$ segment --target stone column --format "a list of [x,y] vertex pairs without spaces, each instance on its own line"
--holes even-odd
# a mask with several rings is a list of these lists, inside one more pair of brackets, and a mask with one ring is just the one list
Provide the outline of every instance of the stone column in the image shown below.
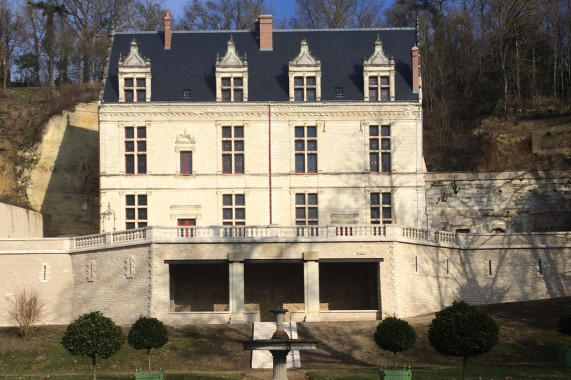
[[244,311],[244,262],[243,255],[239,253],[229,253],[229,299],[230,319],[230,323],[245,323],[246,319]]
[[306,316],[305,321],[310,322],[315,321],[319,321],[320,300],[319,297],[319,264],[318,262],[319,256],[318,252],[312,251],[304,252],[304,282],[305,304]]
[[288,380],[287,373],[287,356],[290,350],[270,350],[273,357],[273,375],[272,380]]

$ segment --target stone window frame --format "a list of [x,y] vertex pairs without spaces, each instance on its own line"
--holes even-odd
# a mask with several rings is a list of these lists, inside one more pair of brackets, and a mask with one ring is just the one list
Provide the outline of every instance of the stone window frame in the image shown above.
[[226,194],[222,194],[222,225],[229,226],[242,226],[246,225],[246,197],[244,193],[230,193]]
[[[241,175],[245,174],[245,126],[240,124],[230,124],[228,125],[221,125],[220,133],[221,139],[221,173],[227,175],[234,174]],[[229,135],[226,131],[230,131]]]
[[[248,101],[248,67],[246,55],[242,56],[238,55],[235,44],[232,37],[227,43],[227,50],[223,57],[217,56],[215,67],[216,93],[216,102],[244,102]],[[228,100],[225,100],[224,93],[229,92]],[[235,95],[241,91],[241,100]],[[239,85],[236,83],[238,79],[243,83]],[[227,79],[228,84],[224,84]]]
[[[390,102],[395,101],[395,62],[393,57],[388,58],[383,50],[382,43],[378,35],[376,40],[374,50],[371,56],[363,61],[363,76],[364,82],[363,86],[364,97],[364,101],[385,102]],[[377,99],[370,99],[370,80],[373,78],[377,78]],[[381,100],[381,88],[389,88],[389,98],[386,100]],[[388,85],[382,85],[381,83],[383,78],[388,78]]]
[[[148,225],[148,219],[149,197],[148,193],[132,193],[130,194],[125,194],[125,229],[128,230],[147,227]],[[132,212],[133,217],[131,219],[129,213]]]
[[392,169],[392,152],[391,131],[392,127],[391,123],[386,123],[383,122],[379,123],[369,123],[367,132],[369,157],[369,173],[391,173]]
[[124,152],[124,173],[127,175],[145,175],[149,173],[147,156],[148,152],[147,140],[147,135],[148,125],[134,124],[134,125],[123,126],[123,136],[124,142],[123,146]]
[[295,226],[315,226],[319,225],[319,192],[306,191],[308,192],[296,192],[294,195],[294,203],[295,205],[294,210]]
[[[300,50],[297,56],[290,59],[288,64],[289,70],[288,74],[289,80],[289,101],[316,102],[321,101],[321,63],[319,59],[312,55],[307,42],[304,38],[300,43]],[[295,100],[295,94],[296,90],[303,90],[303,100]],[[312,89],[315,88],[315,99],[308,99],[308,89]],[[315,78],[315,85],[308,85],[308,78]],[[301,85],[299,82],[300,78],[302,81]]]
[[[393,196],[392,192],[388,191],[371,191],[369,196],[370,210],[370,224],[377,224],[375,225],[384,224],[393,224]],[[388,214],[385,212],[388,211]]]
[[[317,174],[319,170],[318,157],[318,130],[317,125],[310,125],[305,124],[301,125],[296,125],[293,127],[294,147],[294,173],[299,174]],[[310,163],[313,163],[316,168],[309,170]],[[298,163],[303,163],[303,171],[298,165]],[[314,131],[314,133],[310,135],[310,131]],[[304,133],[300,135],[299,130]]]
[[[143,57],[139,52],[137,43],[135,39],[133,39],[130,45],[130,51],[127,57],[124,58],[120,55],[118,66],[118,102],[147,102],[151,101],[151,82],[152,78],[151,71],[151,65],[150,60]],[[144,100],[139,98],[137,94],[138,87],[144,89]],[[133,91],[133,97],[132,101],[127,101],[126,96],[126,92]],[[133,80],[133,86],[126,86],[126,80]]]

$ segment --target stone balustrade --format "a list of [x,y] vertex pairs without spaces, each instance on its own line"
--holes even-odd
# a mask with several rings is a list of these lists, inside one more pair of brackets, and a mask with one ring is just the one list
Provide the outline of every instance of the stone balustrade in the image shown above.
[[83,251],[105,247],[144,244],[152,242],[163,243],[199,243],[212,242],[217,243],[240,242],[250,243],[277,242],[328,242],[383,241],[412,242],[453,248],[478,249],[526,247],[571,247],[571,232],[548,232],[505,234],[474,234],[427,230],[396,225],[359,225],[337,226],[271,226],[221,226],[199,227],[152,227],[108,233],[67,238],[21,239],[0,239],[0,253],[15,253],[25,250],[52,252]]

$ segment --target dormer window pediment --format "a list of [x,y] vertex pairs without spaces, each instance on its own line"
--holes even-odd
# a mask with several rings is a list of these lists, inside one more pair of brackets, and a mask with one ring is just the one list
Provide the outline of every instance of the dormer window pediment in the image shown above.
[[248,100],[248,68],[246,56],[240,57],[237,51],[232,36],[227,44],[227,50],[223,57],[217,55],[215,67],[216,69],[216,100],[226,102],[239,102]]
[[300,44],[300,49],[297,55],[289,60],[289,95],[290,101],[304,101],[309,102],[321,100],[321,61],[310,52],[307,41],[303,39]]
[[137,42],[134,38],[130,45],[130,51],[128,56],[124,58],[120,57],[119,62],[119,67],[143,67],[150,66],[150,59],[145,59],[139,54]]
[[247,63],[246,54],[242,57],[239,56],[236,50],[235,44],[232,38],[227,42],[227,49],[225,55],[221,58],[217,56],[216,68],[221,67],[240,68],[247,67]]
[[387,56],[384,52],[381,39],[377,36],[373,52],[369,57],[364,59],[363,63],[364,87],[364,101],[379,101],[383,102],[395,100],[395,65],[394,58]]
[[316,57],[311,54],[307,41],[303,39],[300,45],[300,50],[297,56],[290,59],[289,64],[291,66],[316,66],[320,67],[321,65],[320,60]]
[[372,55],[364,60],[364,66],[375,66],[390,65],[391,61],[392,60],[394,65],[394,60],[388,58],[384,52],[382,46],[382,42],[378,36],[375,44],[374,51]]
[[119,102],[143,102],[151,100],[151,64],[149,59],[145,59],[139,52],[137,43],[134,38],[130,44],[130,51],[126,58],[120,56],[118,64],[119,98]]

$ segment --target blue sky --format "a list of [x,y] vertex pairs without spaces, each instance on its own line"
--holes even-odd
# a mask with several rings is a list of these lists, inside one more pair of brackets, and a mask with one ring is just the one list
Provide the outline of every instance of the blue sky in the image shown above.
[[[295,11],[295,0],[265,0],[264,2],[270,9],[275,18],[279,19],[291,17]],[[182,17],[183,13],[183,9],[184,5],[191,2],[191,0],[164,0],[165,7],[171,12],[171,14],[174,18],[178,18]]]

